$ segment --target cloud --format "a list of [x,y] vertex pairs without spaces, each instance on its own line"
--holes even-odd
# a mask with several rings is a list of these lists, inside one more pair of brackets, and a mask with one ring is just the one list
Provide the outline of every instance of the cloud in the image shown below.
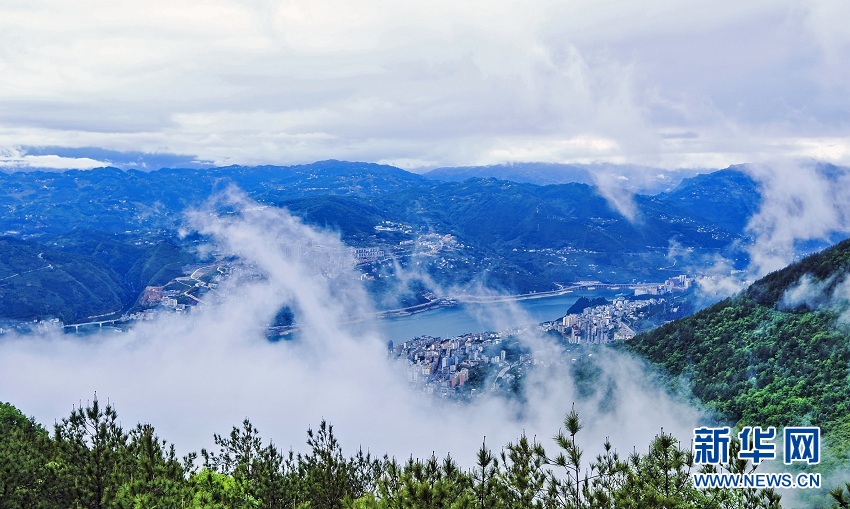
[[784,293],[780,302],[780,306],[787,308],[795,308],[801,306],[805,306],[811,309],[817,309],[826,303],[829,299],[827,289],[831,284],[832,280],[818,281],[806,273],[795,285],[789,287]]
[[[736,294],[753,282],[769,273],[783,268],[798,260],[801,256],[824,248],[850,235],[850,199],[845,191],[850,183],[850,168],[827,165],[810,160],[777,160],[740,166],[740,170],[745,172],[757,182],[760,205],[758,211],[749,219],[744,232],[749,238],[734,243],[727,251],[745,253],[749,261],[746,267],[736,267],[736,262],[717,254],[713,261],[702,259],[692,263],[701,275],[696,279],[707,303]],[[788,297],[792,307],[807,302],[792,292]],[[812,289],[805,279],[797,290],[807,295]]]
[[64,157],[56,155],[32,155],[23,153],[19,150],[15,149],[8,149],[6,150],[0,150],[0,169],[15,170],[40,169],[55,170],[59,171],[70,169],[89,169],[99,167],[108,166],[104,162],[85,157]]
[[631,193],[626,190],[623,181],[624,177],[600,170],[592,172],[595,184],[601,195],[607,200],[609,204],[628,220],[634,222],[637,217],[637,208]]
[[850,156],[847,60],[850,48],[838,20],[850,17],[843,2],[823,2],[810,6],[791,1],[738,3],[725,0],[710,10],[692,2],[676,4],[654,0],[635,6],[547,0],[533,3],[499,0],[482,6],[441,1],[426,4],[324,0],[307,5],[229,0],[180,2],[119,0],[106,5],[88,0],[73,4],[48,0],[4,3],[0,10],[0,66],[5,78],[0,86],[0,147],[33,146],[100,147],[112,150],[188,154],[220,164],[297,163],[328,159],[385,160],[441,166],[535,160],[551,162],[623,162],[665,167],[716,167],[749,160],[806,155],[847,163]]
[[794,260],[801,243],[808,241],[820,241],[822,247],[831,243],[835,233],[845,236],[850,232],[850,198],[845,191],[850,183],[850,173],[844,168],[827,167],[809,162],[774,161],[770,163],[748,165],[746,169],[759,183],[762,203],[759,210],[750,220],[745,230],[755,238],[748,250],[751,262],[751,272],[759,277],[788,265]]
[[709,259],[704,258],[697,262],[693,262],[695,267],[699,267],[695,281],[698,288],[697,297],[697,303],[699,307],[705,307],[713,303],[736,294],[750,285],[753,281],[752,274],[745,270],[736,270],[731,261],[721,255],[715,255]]
[[850,278],[834,275],[824,280],[819,280],[808,274],[804,274],[795,284],[787,288],[779,304],[782,308],[793,309],[804,306],[811,310],[826,309],[831,309],[839,312],[839,322],[850,323]]
[[[4,337],[0,343],[0,400],[8,400],[47,424],[68,414],[73,403],[97,396],[114,402],[125,425],[147,420],[184,451],[208,447],[213,433],[222,433],[247,416],[275,443],[302,449],[305,429],[324,418],[334,424],[344,447],[350,452],[358,445],[399,456],[451,453],[469,466],[484,435],[494,448],[517,437],[522,429],[548,443],[574,400],[587,426],[581,441],[592,451],[609,435],[619,448],[644,447],[661,426],[687,440],[701,414],[671,398],[652,382],[638,361],[607,349],[596,350],[599,390],[581,398],[570,375],[571,359],[562,357],[550,340],[531,332],[522,339],[541,359],[554,361],[530,372],[526,402],[522,404],[495,397],[480,398],[468,405],[451,404],[408,389],[404,363],[387,360],[384,339],[368,321],[352,325],[349,316],[369,313],[372,305],[350,268],[353,262],[337,237],[313,230],[283,210],[256,205],[233,190],[187,218],[192,228],[210,237],[219,251],[239,258],[242,270],[217,288],[223,297],[184,316],[171,315],[144,322],[125,333],[105,331],[82,337],[56,334]],[[296,340],[271,343],[265,339],[264,329],[282,305],[290,305],[303,329]],[[502,309],[497,326],[518,322]]]

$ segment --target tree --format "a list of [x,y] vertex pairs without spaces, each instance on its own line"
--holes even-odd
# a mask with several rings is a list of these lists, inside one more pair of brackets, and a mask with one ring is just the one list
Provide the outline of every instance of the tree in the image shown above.
[[369,490],[373,489],[379,473],[379,465],[367,454],[363,456],[362,449],[357,457],[348,460],[344,457],[340,446],[333,433],[333,427],[322,420],[317,431],[309,429],[307,443],[311,450],[309,454],[297,456],[299,478],[303,481],[303,491],[304,501],[309,503],[311,508],[323,509],[340,508],[345,500],[353,500],[362,497]]
[[830,497],[835,501],[831,508],[839,509],[850,508],[850,483],[845,483],[845,487],[838,487],[830,491]]
[[232,476],[215,471],[208,468],[204,468],[190,476],[189,481],[192,493],[192,502],[190,506],[193,509],[231,509],[239,507],[258,507],[258,504],[246,505],[244,494],[240,492],[236,482]]
[[551,476],[551,472],[546,469],[547,459],[543,446],[534,439],[530,441],[523,431],[517,443],[508,443],[501,453],[501,462],[504,468],[500,473],[502,488],[502,498],[507,507],[520,509],[543,508],[546,492],[545,488],[547,481]]
[[708,507],[712,506],[702,492],[696,489],[691,480],[690,471],[693,465],[693,456],[690,450],[682,449],[676,438],[662,431],[651,443],[646,455],[632,454],[629,459],[626,481],[618,493],[617,501],[620,506],[632,508],[663,508]]
[[149,424],[140,424],[130,432],[127,453],[130,459],[127,480],[119,487],[115,505],[121,508],[183,508],[191,497],[186,481],[186,474],[190,467],[193,456],[188,456],[182,464],[176,457],[175,447],[158,438],[153,427]]
[[426,461],[410,458],[402,469],[395,460],[388,461],[384,468],[384,474],[379,484],[378,490],[380,497],[379,506],[390,509],[424,508],[433,509],[448,509],[474,507],[470,491],[471,483],[469,478],[448,455],[442,462],[432,454]]
[[0,403],[0,509],[24,507],[43,508],[59,506],[64,497],[51,464],[53,445],[46,430],[32,419],[27,417],[15,407],[7,403]]
[[231,498],[235,507],[263,507],[267,508],[294,507],[304,493],[298,478],[292,452],[287,459],[272,443],[264,447],[258,431],[246,418],[242,424],[242,428],[233,427],[229,436],[214,435],[215,444],[219,447],[219,453],[213,453],[206,450],[201,451],[206,471],[219,473],[232,478],[232,487],[225,480],[204,472],[198,478],[201,488],[208,488],[214,492],[221,492],[219,498],[226,499]]
[[59,474],[71,490],[72,501],[76,505],[92,509],[99,509],[107,507],[114,501],[119,486],[127,479],[130,461],[127,452],[127,435],[122,429],[117,419],[117,413],[112,405],[101,406],[95,394],[93,401],[85,408],[74,408],[70,416],[55,426],[55,439],[58,450]]
[[477,464],[472,473],[472,489],[474,493],[474,507],[478,509],[492,509],[500,507],[499,491],[504,489],[499,485],[499,465],[498,461],[486,446],[486,439],[482,444],[477,455]]

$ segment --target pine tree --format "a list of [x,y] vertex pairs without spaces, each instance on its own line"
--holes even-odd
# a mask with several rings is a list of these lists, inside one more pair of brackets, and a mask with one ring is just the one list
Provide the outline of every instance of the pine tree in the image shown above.
[[140,424],[130,432],[127,452],[130,458],[128,478],[118,491],[115,506],[130,509],[139,507],[152,508],[184,508],[191,498],[186,479],[186,474],[193,457],[187,457],[182,463],[177,459],[174,446],[158,438],[153,427],[149,424]]
[[501,453],[501,462],[504,468],[501,472],[502,498],[507,507],[520,509],[544,508],[547,481],[552,473],[546,469],[547,460],[543,446],[534,439],[530,441],[523,431],[517,443],[508,443]]
[[346,459],[338,442],[333,433],[333,426],[322,420],[317,431],[309,429],[307,443],[310,448],[310,453],[297,456],[298,475],[303,502],[314,508],[337,508],[349,505],[368,494],[374,493],[382,473],[382,464],[368,453],[364,453],[361,448],[354,457]]
[[582,478],[581,469],[583,453],[576,442],[576,436],[582,428],[578,414],[574,407],[566,417],[564,423],[566,430],[560,429],[555,437],[555,441],[560,450],[557,456],[549,462],[553,465],[559,467],[563,472],[563,476],[550,475],[548,497],[552,506],[574,509],[586,508],[590,490],[590,479],[586,474]]
[[85,408],[74,408],[70,416],[55,426],[55,439],[58,450],[58,461],[61,470],[59,474],[71,489],[71,494],[74,505],[92,509],[101,509],[110,506],[119,488],[127,478],[129,467],[129,457],[127,453],[127,435],[121,427],[117,419],[117,413],[112,405],[101,406],[95,394],[93,401]]
[[25,507],[36,508],[62,507],[65,500],[64,492],[57,482],[56,474],[51,464],[52,457],[54,453],[48,432],[32,418],[28,418],[14,406],[6,403],[0,403],[0,509]]
[[845,483],[845,487],[837,487],[830,491],[830,496],[834,501],[832,508],[839,509],[850,508],[850,483]]
[[472,487],[474,494],[474,507],[477,509],[493,509],[502,506],[499,497],[500,486],[499,483],[499,463],[490,450],[486,446],[486,439],[482,444],[477,455],[477,464],[472,473]]
[[701,491],[695,488],[691,480],[690,473],[693,463],[693,456],[691,452],[680,447],[678,440],[662,431],[651,443],[646,455],[632,454],[629,460],[629,469],[626,483],[619,492],[618,503],[621,507],[636,508],[653,508],[666,509],[700,507],[708,508],[712,506]]
[[218,453],[202,450],[201,454],[204,459],[204,468],[208,471],[231,477],[233,482],[205,473],[197,479],[202,482],[201,488],[207,487],[212,490],[219,490],[219,494],[211,493],[210,498],[228,499],[236,507],[251,507],[274,508],[295,507],[302,494],[301,484],[297,478],[294,458],[291,452],[287,459],[272,443],[264,447],[258,431],[249,420],[245,418],[241,428],[233,427],[229,436],[214,435],[214,442],[220,448]]

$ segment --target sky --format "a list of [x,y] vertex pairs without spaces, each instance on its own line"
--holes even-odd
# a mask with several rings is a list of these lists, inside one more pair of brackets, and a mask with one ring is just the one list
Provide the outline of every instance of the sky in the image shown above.
[[664,168],[718,168],[737,163],[811,158],[850,165],[850,32],[843,26],[850,17],[850,4],[840,0],[804,1],[566,1],[408,2],[324,0],[312,2],[246,0],[77,2],[8,0],[0,8],[0,167],[92,168],[109,162],[123,153],[154,155],[151,164],[297,164],[332,158],[387,163],[410,169],[525,161],[639,164]]

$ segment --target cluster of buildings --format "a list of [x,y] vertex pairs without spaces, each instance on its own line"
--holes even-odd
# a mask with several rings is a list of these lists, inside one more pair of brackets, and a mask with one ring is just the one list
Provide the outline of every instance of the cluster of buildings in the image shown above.
[[631,339],[636,333],[632,327],[634,323],[642,318],[645,310],[651,305],[656,305],[664,302],[664,298],[653,298],[641,300],[630,300],[620,297],[608,304],[587,307],[579,314],[569,314],[556,321],[544,323],[544,329],[558,331],[571,343],[589,343],[598,344]]
[[185,311],[186,305],[178,302],[178,297],[183,295],[184,291],[172,289],[167,289],[163,286],[147,286],[140,298],[140,305],[144,307],[157,306],[162,306],[177,311]]
[[388,345],[390,355],[405,363],[408,375],[408,380],[411,386],[426,393],[448,397],[459,393],[473,394],[481,388],[481,384],[492,368],[502,368],[499,376],[508,376],[507,369],[516,363],[531,362],[532,358],[530,353],[518,353],[515,348],[507,345],[503,339],[518,332],[512,329],[500,332],[471,333],[447,339],[424,336],[417,337],[394,346],[391,341]]
[[382,232],[397,232],[405,234],[412,235],[413,233],[413,227],[408,224],[384,220],[379,224],[374,227],[375,231]]
[[378,247],[358,247],[356,248],[350,248],[350,251],[355,260],[358,264],[375,262],[385,257],[386,251]]
[[[398,242],[398,247],[414,251],[418,254],[435,254],[446,248],[460,248],[465,247],[457,241],[457,238],[450,234],[443,234],[431,232],[415,232],[413,226],[408,224],[395,222],[385,220],[373,227],[376,232],[396,232],[415,237]],[[360,254],[382,249],[371,247],[364,247],[360,248],[352,248],[355,252],[355,256],[359,258]]]
[[[528,327],[497,332],[470,333],[446,339],[429,336],[420,336],[399,344],[388,343],[389,355],[404,363],[410,385],[420,391],[444,397],[471,395],[486,391],[492,383],[492,389],[506,386],[529,365],[540,363],[531,353],[521,348],[514,337],[525,331]],[[570,344],[597,344],[629,340],[636,334],[633,324],[645,318],[649,307],[665,303],[665,298],[653,297],[638,300],[619,297],[607,304],[587,307],[579,313],[569,314],[557,320],[540,324],[542,331],[558,331]],[[672,278],[680,285],[687,285],[686,279]]]
[[636,286],[634,292],[635,296],[646,295],[661,295],[669,293],[683,292],[687,290],[692,286],[694,279],[690,278],[686,275],[681,275],[667,279],[663,284],[656,284],[640,285]]

